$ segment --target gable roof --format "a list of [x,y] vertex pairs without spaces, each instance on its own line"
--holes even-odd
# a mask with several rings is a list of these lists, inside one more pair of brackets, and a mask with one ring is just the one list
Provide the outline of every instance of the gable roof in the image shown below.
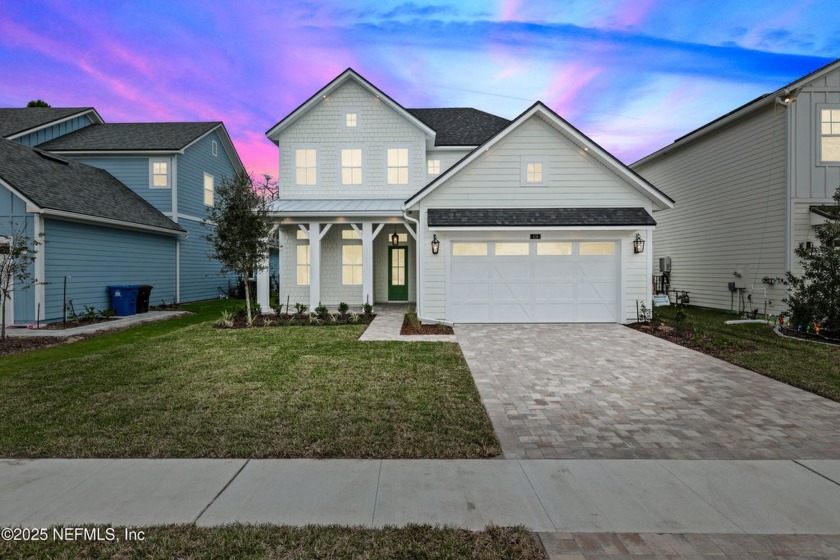
[[420,129],[430,137],[435,137],[435,131],[403,107],[389,96],[383,92],[351,68],[348,68],[276,124],[266,132],[266,136],[277,145],[280,132],[296,121],[342,85],[351,80],[356,82],[373,95],[381,99],[390,107]]
[[104,122],[93,107],[75,108],[60,108],[28,107],[26,108],[0,108],[0,138],[10,138],[20,136],[61,121],[68,120],[87,113],[94,122]]
[[435,146],[468,146],[473,147],[482,144],[509,124],[509,120],[489,113],[472,108],[412,108],[406,110],[436,131]]
[[130,228],[152,230],[173,234],[185,231],[182,227],[173,222],[145,200],[106,171],[80,163],[64,159],[8,140],[0,139],[0,183],[4,184],[39,211],[47,215],[98,222]]
[[762,108],[775,103],[780,99],[785,104],[790,101],[798,89],[840,67],[840,59],[837,59],[810,73],[784,86],[773,92],[762,95],[705,124],[698,128],[674,140],[674,142],[646,156],[631,164],[631,168],[647,163],[664,155],[676,149],[748,115]]
[[163,122],[159,123],[106,123],[92,125],[54,139],[37,146],[45,150],[65,152],[94,151],[179,151],[222,124],[221,122]]
[[674,204],[673,200],[592,140],[540,101],[539,100],[492,137],[469,153],[416,193],[405,202],[406,207],[416,204],[504,138],[533,116],[539,115],[553,125],[556,130],[588,152],[596,160],[622,178],[631,186],[648,198],[660,209],[672,208]]

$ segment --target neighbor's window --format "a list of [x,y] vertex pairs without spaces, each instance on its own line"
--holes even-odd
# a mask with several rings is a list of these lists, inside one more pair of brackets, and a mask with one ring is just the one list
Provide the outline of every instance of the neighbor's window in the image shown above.
[[362,247],[360,244],[342,245],[342,283],[345,285],[362,285]]
[[213,156],[217,156],[218,154],[218,147],[217,143],[214,139],[211,143],[211,152]]
[[487,243],[475,242],[457,242],[452,244],[452,256],[487,256]]
[[427,162],[428,166],[427,173],[430,175],[438,175],[440,172],[440,160],[436,159],[429,159]]
[[298,244],[296,250],[296,255],[297,259],[296,268],[297,285],[310,285],[310,246],[307,244]]
[[345,122],[347,127],[356,127],[357,125],[357,114],[355,113],[346,113],[345,118]]
[[214,176],[204,173],[204,204],[208,206],[214,206]]
[[579,254],[586,256],[609,255],[614,255],[615,251],[615,242],[581,242],[579,246]]
[[341,149],[342,184],[347,185],[361,185],[362,181],[362,149]]
[[151,186],[153,188],[169,188],[170,186],[168,161],[152,160],[151,163],[151,173],[152,177]]
[[821,109],[821,161],[826,162],[840,162],[840,108],[834,108],[830,109]]
[[408,185],[408,149],[405,148],[387,149],[388,170],[387,168],[387,183],[393,185]]
[[295,156],[296,185],[316,185],[317,175],[316,171],[317,167],[316,163],[317,157],[315,149],[295,149]]

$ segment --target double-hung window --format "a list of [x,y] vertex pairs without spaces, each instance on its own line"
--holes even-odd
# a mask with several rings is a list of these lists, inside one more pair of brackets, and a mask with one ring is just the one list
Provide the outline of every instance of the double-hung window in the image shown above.
[[840,162],[840,107],[834,108],[822,108],[819,110],[820,116],[820,160],[823,162]]
[[362,149],[341,149],[341,180],[343,185],[362,185]]
[[387,183],[390,185],[408,185],[408,149],[404,148],[391,148],[387,150]]
[[151,177],[150,184],[150,188],[170,188],[171,183],[170,178],[169,161],[152,159],[150,162],[150,173]]
[[295,181],[297,185],[313,186],[317,184],[317,153],[315,149],[311,148],[295,149]]
[[204,175],[203,196],[205,206],[214,206],[214,190],[215,192],[214,177],[206,173]]
[[296,233],[297,242],[296,249],[296,281],[297,285],[310,285],[310,248],[306,234],[302,231],[298,230]]

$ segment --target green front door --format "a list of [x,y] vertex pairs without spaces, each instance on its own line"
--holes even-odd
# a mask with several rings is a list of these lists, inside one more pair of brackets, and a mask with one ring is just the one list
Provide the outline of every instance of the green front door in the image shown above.
[[388,297],[389,301],[408,301],[408,296],[407,254],[407,247],[389,247]]

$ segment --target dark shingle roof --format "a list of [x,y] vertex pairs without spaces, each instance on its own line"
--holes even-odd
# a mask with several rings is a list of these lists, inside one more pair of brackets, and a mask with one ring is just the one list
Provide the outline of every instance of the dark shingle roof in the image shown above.
[[412,115],[437,132],[435,146],[477,146],[483,143],[493,136],[510,123],[509,120],[472,108],[430,108],[426,109],[405,109]]
[[48,108],[37,107],[33,108],[0,108],[0,137],[5,138],[30,129],[34,128],[81,113],[91,110],[93,108]]
[[106,171],[76,162],[67,160],[0,138],[0,179],[41,208],[56,210],[141,225],[169,229],[175,232],[185,230],[165,216],[150,204]]
[[652,216],[643,208],[490,208],[486,209],[428,209],[428,227],[469,227],[473,226],[522,227],[575,226],[652,226],[656,224]]
[[222,122],[164,122],[162,123],[113,123],[92,125],[42,144],[37,147],[51,151],[176,151],[182,149],[198,138],[220,125]]

